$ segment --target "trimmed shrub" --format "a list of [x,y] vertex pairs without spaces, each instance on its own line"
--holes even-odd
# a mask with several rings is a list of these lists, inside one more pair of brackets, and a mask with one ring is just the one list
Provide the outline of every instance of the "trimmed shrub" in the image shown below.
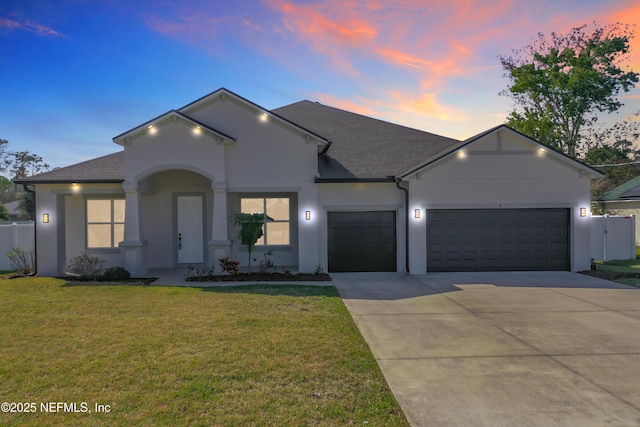
[[124,268],[120,266],[114,266],[107,269],[102,275],[101,280],[106,281],[115,281],[126,280],[130,278],[131,276],[130,272]]

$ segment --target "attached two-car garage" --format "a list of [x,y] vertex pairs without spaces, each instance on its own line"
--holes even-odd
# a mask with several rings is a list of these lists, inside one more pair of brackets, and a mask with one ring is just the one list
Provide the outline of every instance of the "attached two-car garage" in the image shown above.
[[[427,272],[455,271],[558,271],[570,269],[569,246],[569,209],[544,208],[540,209],[452,209],[430,210],[426,211],[427,243]],[[350,211],[350,212],[328,212],[328,267],[330,272],[369,271],[396,271],[397,260],[396,211]]]
[[570,269],[569,250],[569,209],[495,209],[431,210],[427,211],[427,272],[447,271],[554,271]]

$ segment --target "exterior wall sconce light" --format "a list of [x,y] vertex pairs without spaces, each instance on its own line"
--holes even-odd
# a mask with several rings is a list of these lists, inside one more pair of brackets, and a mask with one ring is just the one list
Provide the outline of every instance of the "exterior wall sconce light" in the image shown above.
[[580,209],[580,217],[586,217],[587,215],[587,208],[583,208],[585,207],[581,208]]
[[414,212],[414,218],[419,219],[421,218],[421,210],[419,209],[415,209]]
[[312,211],[308,210],[306,211],[305,212],[305,218],[307,221],[311,220],[311,212]]
[[49,215],[48,213],[44,213],[43,215],[42,222],[45,223],[49,223]]

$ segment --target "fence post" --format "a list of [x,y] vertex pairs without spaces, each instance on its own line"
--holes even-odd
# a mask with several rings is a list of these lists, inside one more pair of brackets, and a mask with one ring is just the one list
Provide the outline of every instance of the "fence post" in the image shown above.
[[631,259],[635,259],[636,257],[636,232],[635,234],[636,226],[636,217],[634,214],[630,215],[631,222],[631,226],[630,233],[632,237],[631,242],[631,252],[632,256]]
[[18,238],[18,224],[15,222],[13,222],[12,225],[12,234],[11,232],[12,237],[11,241],[10,250],[13,250],[14,247],[17,246]]

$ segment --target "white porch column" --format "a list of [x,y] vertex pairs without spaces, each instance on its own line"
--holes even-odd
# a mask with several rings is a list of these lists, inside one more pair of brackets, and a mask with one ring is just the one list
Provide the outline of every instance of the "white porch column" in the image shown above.
[[123,266],[135,276],[145,275],[147,271],[146,252],[147,242],[141,239],[140,195],[139,194],[136,181],[124,181],[123,188],[125,192],[125,222],[124,241],[119,244]]
[[214,266],[219,272],[219,259],[230,256],[231,241],[229,240],[228,231],[227,195],[225,185],[221,182],[212,183],[213,196],[212,223],[212,230],[211,239],[208,243],[208,266]]

